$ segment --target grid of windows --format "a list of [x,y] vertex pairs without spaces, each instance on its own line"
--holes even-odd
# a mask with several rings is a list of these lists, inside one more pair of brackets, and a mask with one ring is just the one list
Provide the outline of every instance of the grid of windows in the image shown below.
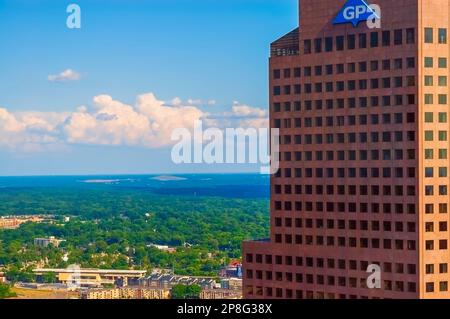
[[[379,266],[387,279],[382,281],[383,288],[388,291],[405,292],[417,292],[417,282],[408,282],[403,279],[403,275],[416,275],[418,270],[416,264],[410,264],[362,260],[327,258],[318,258],[305,256],[297,257],[277,255],[259,254],[246,254],[245,258],[247,263],[252,266],[247,269],[245,274],[247,278],[258,280],[270,280],[275,282],[288,282],[322,286],[329,292],[333,288],[345,287],[356,289],[368,289],[367,284],[367,277],[359,275],[365,272],[369,266],[374,264]],[[277,294],[274,294],[277,288],[269,288],[264,291],[256,287],[249,286],[247,291],[250,295],[283,298],[311,299],[313,298],[317,299],[320,294],[299,290],[298,289],[296,294],[291,294],[288,289],[280,289]],[[348,272],[348,276],[340,276],[335,274],[333,270],[342,270]],[[440,264],[439,268],[442,273],[447,273],[448,264]],[[298,272],[282,271],[283,266],[294,267]],[[331,293],[326,298],[349,298],[350,294],[344,297]],[[446,285],[442,284],[440,288],[445,289]],[[317,270],[324,270],[319,274]],[[357,299],[357,294],[353,296]],[[359,298],[364,298],[364,296],[359,296]]]
[[[355,61],[336,64],[306,65],[280,69],[275,68],[272,72],[272,86],[271,125],[281,130],[281,168],[272,180],[272,239],[274,243],[285,245],[367,249],[415,252],[418,248],[414,235],[418,230],[416,223],[417,206],[416,201],[417,191],[415,181],[418,176],[416,143],[418,138],[415,128],[418,120],[416,110],[416,57],[408,56],[388,59]],[[371,47],[410,44],[415,42],[415,29],[389,31],[307,40],[303,41],[305,54],[346,50]],[[386,290],[416,292],[414,282],[393,282],[386,280]],[[271,273],[264,277],[263,271],[255,271],[254,277],[269,280],[297,278],[295,274]],[[358,287],[363,278],[331,278],[330,282],[351,287]],[[320,284],[326,281],[326,276],[319,275],[309,276],[306,270],[298,275],[304,276],[306,284]],[[277,295],[306,297],[318,292],[300,291],[296,293],[280,290]],[[361,270],[366,272],[368,263],[363,261]],[[255,293],[258,297],[265,289],[256,289]],[[277,297],[275,289],[266,294]]]
[[[448,206],[448,133],[447,76],[447,56],[432,56],[426,55],[424,59],[424,98],[425,102],[424,113],[424,175],[425,212],[423,229],[425,242],[425,253],[436,257],[442,253],[447,254],[448,248]],[[447,269],[448,265],[444,263],[439,264],[426,264],[425,290],[427,294],[448,292]],[[441,28],[436,29],[430,28],[425,28],[424,35],[424,42],[430,44],[447,44],[447,29]]]
[[[448,77],[447,28],[426,26],[421,33],[414,28],[394,28],[390,30],[371,30],[349,34],[309,38],[300,33],[298,55],[307,55],[286,62],[279,60],[272,63],[271,84],[271,127],[280,128],[280,170],[271,179],[271,234],[272,254],[246,254],[244,278],[252,279],[252,284],[244,286],[247,296],[285,298],[373,298],[376,293],[365,291],[368,264],[378,264],[383,270],[382,290],[391,292],[416,293],[422,290],[429,295],[448,292],[448,241],[449,169]],[[425,277],[418,273],[419,264],[410,264],[420,248],[425,257],[433,256],[435,262],[425,264]],[[357,260],[361,255],[352,255],[352,251],[365,252],[369,249],[375,253],[363,256],[377,256],[378,261]],[[294,252],[291,256],[276,255],[278,246]],[[416,57],[418,41],[425,44],[424,56]],[[329,258],[335,251],[346,252],[341,259]],[[316,251],[332,252],[318,258]],[[392,256],[398,256],[399,263],[392,262]],[[423,202],[417,199],[423,194]]]
[[427,44],[431,44],[435,43],[440,44],[447,44],[447,29],[445,28],[441,28],[435,29],[430,27],[426,27],[424,30],[424,42]]
[[[303,50],[300,51],[305,54],[328,52],[371,48],[406,45],[413,45],[416,41],[415,28],[408,28],[406,29],[386,30],[381,32],[377,31],[372,31],[368,33],[350,34],[346,36],[341,35],[334,37],[329,37],[303,40],[302,44]],[[440,41],[446,41],[446,33],[439,31],[439,37]]]

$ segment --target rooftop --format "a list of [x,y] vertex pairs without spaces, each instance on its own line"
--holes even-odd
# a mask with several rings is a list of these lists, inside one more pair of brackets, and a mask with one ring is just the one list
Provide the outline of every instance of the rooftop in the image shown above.
[[280,56],[294,56],[299,55],[299,28],[297,28],[275,41],[271,45],[271,57]]
[[47,269],[43,268],[41,269],[37,268],[39,269],[34,269],[33,272],[40,273],[79,273],[86,273],[111,274],[111,273],[118,274],[131,274],[144,275],[146,272],[146,270],[123,270],[101,269],[86,269],[88,268],[82,269]]

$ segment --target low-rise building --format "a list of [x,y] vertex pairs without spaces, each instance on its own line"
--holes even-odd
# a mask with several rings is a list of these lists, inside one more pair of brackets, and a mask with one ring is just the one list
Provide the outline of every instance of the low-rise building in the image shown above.
[[200,299],[242,299],[242,291],[235,290],[221,289],[207,289],[202,291],[200,295]]
[[237,290],[241,291],[243,286],[242,285],[242,279],[236,278],[224,278],[222,279],[221,280],[221,288],[224,289],[233,290]]
[[96,269],[82,269],[36,269],[32,271],[37,275],[38,281],[44,274],[51,273],[55,273],[59,283],[66,284],[77,285],[81,287],[101,287],[106,285],[127,286],[130,284],[138,284],[140,279],[144,277],[147,271],[143,270],[118,270]]
[[125,287],[127,288],[101,289],[93,289],[85,290],[80,293],[80,298],[85,299],[170,299],[170,290],[166,289],[135,288],[131,288]]
[[161,289],[170,289],[176,285],[197,285],[204,289],[214,289],[216,285],[214,278],[210,277],[201,277],[185,276],[181,276],[169,274],[153,274],[140,280],[140,285],[144,287],[154,288]]
[[14,218],[12,219],[0,218],[0,229],[15,229],[19,227],[20,226],[20,222],[16,219]]
[[55,247],[59,247],[60,244],[66,240],[63,240],[57,239],[53,236],[46,238],[35,238],[34,241],[34,245],[42,247],[49,247],[47,246],[52,245]]
[[21,224],[29,222],[36,223],[40,223],[45,221],[49,221],[50,219],[54,217],[49,215],[48,216],[44,215],[28,216],[23,215],[25,216],[4,216],[0,217],[0,229],[17,229]]
[[147,247],[152,247],[164,252],[170,253],[174,253],[176,252],[176,248],[167,246],[168,245],[164,245],[150,244],[151,245],[147,245]]
[[2,272],[0,272],[0,283],[6,283],[6,277],[4,273]]
[[242,278],[242,264],[239,260],[235,260],[225,267],[219,272],[219,276],[222,277],[238,278]]

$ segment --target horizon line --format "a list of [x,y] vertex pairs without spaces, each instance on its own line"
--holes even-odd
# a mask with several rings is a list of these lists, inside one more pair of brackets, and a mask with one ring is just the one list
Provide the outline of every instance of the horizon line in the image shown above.
[[86,174],[52,174],[54,175],[46,174],[41,174],[19,175],[0,175],[0,178],[29,177],[75,177],[82,176],[89,177],[89,176],[93,177],[98,176],[96,177],[107,176],[172,176],[195,175],[270,175],[266,174],[256,171],[251,172],[200,172],[168,173],[106,173],[90,174],[92,173]]

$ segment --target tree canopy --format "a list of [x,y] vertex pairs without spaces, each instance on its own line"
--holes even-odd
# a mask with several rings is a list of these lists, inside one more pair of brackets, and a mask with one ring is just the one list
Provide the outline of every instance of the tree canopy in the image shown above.
[[[36,280],[30,270],[40,265],[51,268],[67,267],[72,264],[78,264],[82,267],[124,269],[132,268],[139,269],[169,268],[182,275],[191,275],[214,276],[221,267],[232,259],[241,257],[241,245],[243,240],[267,237],[269,225],[269,203],[267,199],[245,199],[164,195],[157,195],[144,189],[92,190],[65,188],[42,188],[16,189],[4,188],[0,193],[0,215],[35,214],[50,214],[55,216],[53,223],[27,223],[14,230],[0,230],[0,265],[6,266],[8,279],[15,281],[31,281]],[[60,247],[36,247],[33,242],[34,238],[52,236],[66,240]],[[154,244],[165,245],[175,248],[175,252],[160,251]],[[64,221],[64,216],[72,216],[69,222]],[[45,276],[44,281],[54,281],[51,277]]]

